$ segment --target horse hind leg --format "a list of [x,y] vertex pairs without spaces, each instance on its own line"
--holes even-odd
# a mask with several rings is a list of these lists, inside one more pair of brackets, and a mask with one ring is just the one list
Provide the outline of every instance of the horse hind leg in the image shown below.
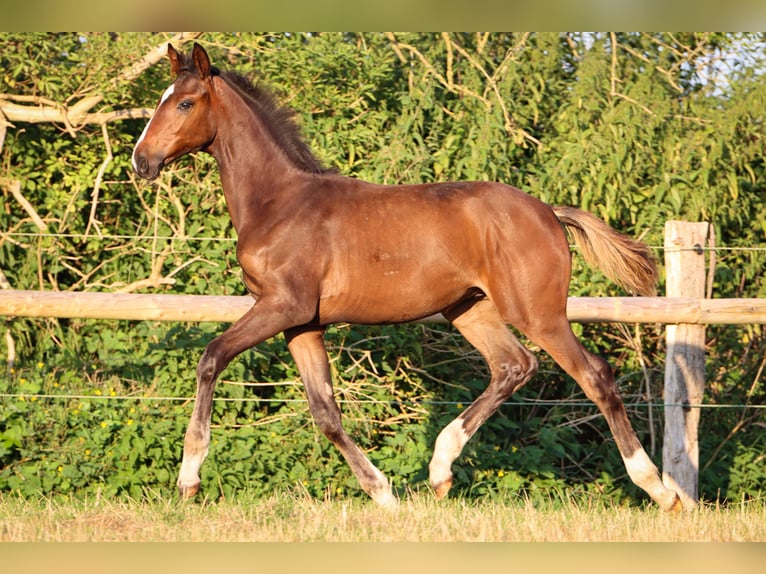
[[460,454],[465,444],[510,395],[526,383],[536,373],[538,365],[536,357],[521,344],[508,328],[491,301],[480,298],[444,312],[446,316],[459,331],[482,355],[490,368],[491,376],[489,385],[479,397],[462,413],[442,430],[437,438],[432,459],[429,465],[429,479],[437,499],[445,497],[452,485],[452,463]]
[[337,447],[349,465],[365,492],[380,505],[386,507],[394,507],[398,504],[388,481],[381,471],[377,469],[345,431],[341,423],[341,414],[334,397],[330,369],[321,329],[293,329],[285,332],[288,347],[295,361],[305,388],[312,416],[321,432]]
[[665,487],[662,481],[658,470],[643,448],[628,418],[626,410],[618,391],[612,370],[606,361],[588,352],[576,338],[565,316],[558,319],[549,317],[544,327],[539,329],[529,328],[521,329],[528,337],[546,351],[578,384],[583,390],[588,398],[595,403],[606,420],[622,458],[629,476],[634,483],[642,489],[664,510],[681,510],[682,504],[676,492]]

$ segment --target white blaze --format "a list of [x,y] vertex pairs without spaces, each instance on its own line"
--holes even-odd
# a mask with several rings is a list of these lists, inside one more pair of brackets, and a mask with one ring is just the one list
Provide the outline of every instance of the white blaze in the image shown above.
[[[142,133],[136,143],[132,156],[132,163],[133,167],[137,172],[137,165],[135,155],[136,150],[145,137],[151,123],[151,117],[145,127]],[[171,84],[165,91],[162,96],[160,101],[157,107],[158,109],[174,92],[174,84]]]

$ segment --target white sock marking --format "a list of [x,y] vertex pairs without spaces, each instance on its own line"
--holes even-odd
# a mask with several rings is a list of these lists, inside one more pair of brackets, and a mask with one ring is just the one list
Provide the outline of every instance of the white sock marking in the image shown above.
[[624,459],[625,466],[628,473],[633,482],[640,486],[645,488],[648,482],[653,482],[660,477],[657,468],[643,449],[637,451],[629,457]]
[[429,466],[431,484],[438,484],[452,477],[451,466],[454,461],[460,454],[463,448],[470,437],[463,428],[463,419],[457,418],[444,428],[437,438],[433,456]]
[[196,485],[200,482],[199,474],[199,470],[207,455],[209,449],[205,448],[205,450],[189,456],[184,455],[181,466],[178,479],[178,485],[182,487],[188,487]]

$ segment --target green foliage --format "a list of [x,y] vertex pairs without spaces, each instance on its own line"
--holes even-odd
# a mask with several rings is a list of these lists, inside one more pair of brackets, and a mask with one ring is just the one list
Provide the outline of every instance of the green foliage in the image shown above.
[[[715,297],[766,297],[766,252],[737,249],[764,246],[764,127],[760,112],[766,100],[761,36],[726,34],[221,34],[201,37],[215,64],[257,75],[296,110],[308,141],[325,163],[346,174],[383,183],[485,179],[512,183],[549,203],[582,205],[624,232],[659,247],[667,219],[711,220],[719,247],[712,287]],[[0,269],[14,289],[243,294],[233,235],[213,160],[204,154],[180,160],[151,185],[137,183],[129,159],[145,120],[124,120],[77,127],[23,122],[7,129],[0,153],[0,182],[20,181],[22,194],[47,227],[48,236],[3,184],[0,199]],[[204,347],[224,326],[95,321],[4,319],[18,355],[0,381],[0,491],[138,496],[147,489],[173,489],[191,403],[196,362]],[[487,372],[479,356],[447,328],[404,327],[333,328],[328,332],[336,384],[348,429],[401,492],[424,487],[434,437],[486,386]],[[626,502],[644,499],[630,483],[603,421],[570,380],[543,356],[541,373],[478,432],[455,465],[457,497],[534,496],[584,491]],[[216,391],[212,452],[202,471],[203,488],[210,496],[230,496],[244,488],[260,494],[295,486],[317,497],[360,495],[345,461],[314,427],[283,341],[279,337],[239,357],[222,375],[227,381],[262,381],[257,387],[220,383]],[[1,94],[70,106],[94,93],[103,97],[99,111],[152,107],[170,80],[165,61],[129,81],[112,80],[167,37],[147,34],[3,34]],[[738,500],[764,492],[763,437],[763,361],[766,339],[759,326],[709,327],[707,402],[744,406],[702,411],[701,492],[705,498]],[[619,383],[642,441],[660,451],[663,344],[661,328],[645,327],[637,336],[618,326],[575,325],[588,348],[618,365]],[[575,257],[571,295],[611,295],[619,292]]]

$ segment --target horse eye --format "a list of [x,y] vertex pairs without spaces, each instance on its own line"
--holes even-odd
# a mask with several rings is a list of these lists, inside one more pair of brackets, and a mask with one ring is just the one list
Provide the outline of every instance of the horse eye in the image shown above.
[[182,111],[188,111],[193,107],[193,103],[189,100],[182,100],[178,105],[178,109]]

